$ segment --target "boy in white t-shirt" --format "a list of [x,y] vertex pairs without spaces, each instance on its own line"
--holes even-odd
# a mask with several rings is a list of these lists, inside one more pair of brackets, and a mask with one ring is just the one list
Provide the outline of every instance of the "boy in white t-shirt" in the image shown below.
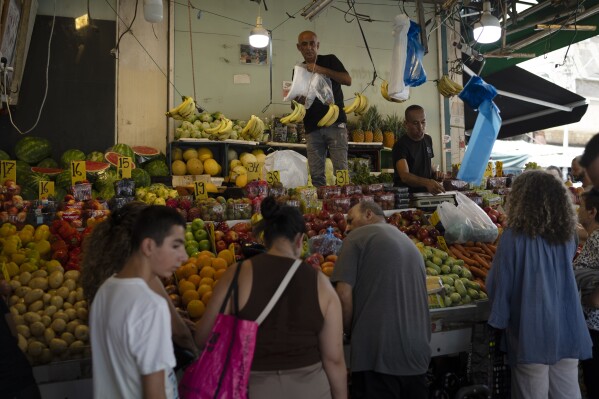
[[[94,394],[94,398],[178,398],[177,383],[173,370],[176,364],[172,343],[170,314],[166,300],[154,292],[147,284],[157,277],[169,277],[187,258],[184,243],[185,221],[175,209],[162,206],[149,206],[140,213],[131,231],[131,241],[121,243],[129,247],[128,256],[121,271],[106,280],[99,289],[92,303],[90,313]],[[127,216],[123,210],[118,210],[105,222],[117,227]],[[111,256],[111,253],[101,253],[96,256]]]

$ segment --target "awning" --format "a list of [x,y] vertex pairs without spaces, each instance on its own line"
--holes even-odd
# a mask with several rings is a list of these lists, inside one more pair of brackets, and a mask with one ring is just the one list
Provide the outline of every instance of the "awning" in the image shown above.
[[[513,66],[506,69],[484,77],[484,81],[492,85],[499,91],[538,100],[536,103],[514,98],[508,94],[498,94],[493,100],[499,109],[502,120],[502,125],[498,135],[499,139],[504,138],[577,122],[582,118],[588,108],[588,104],[585,98],[550,82],[527,71],[517,66]],[[474,126],[478,113],[465,105],[465,126],[467,136]],[[465,79],[464,84],[469,80],[469,76],[464,74]],[[569,108],[573,111],[563,110]]]

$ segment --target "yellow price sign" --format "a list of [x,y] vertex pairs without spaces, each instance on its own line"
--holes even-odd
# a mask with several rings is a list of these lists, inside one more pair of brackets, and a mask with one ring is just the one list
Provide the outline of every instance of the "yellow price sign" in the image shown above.
[[85,161],[72,161],[70,170],[71,174],[71,181],[72,185],[74,185],[78,182],[80,182],[86,180],[86,165]]
[[196,181],[194,183],[194,194],[195,198],[200,199],[206,199],[208,196],[205,184],[204,182]]
[[46,199],[51,196],[54,196],[55,192],[55,186],[53,181],[40,181],[38,184],[38,198],[41,199]]
[[4,183],[7,179],[16,182],[16,160],[4,160],[0,162],[0,183]]
[[341,186],[342,186],[350,184],[350,180],[348,170],[338,170],[335,172],[336,180],[336,185]]
[[493,175],[493,164],[492,162],[488,162],[487,166],[483,175],[485,177],[492,177]]
[[496,172],[496,177],[503,177],[503,162],[501,161],[497,161],[495,162]]
[[446,242],[443,236],[437,236],[437,242],[440,248],[444,251],[448,253],[450,253]]
[[271,172],[267,172],[266,179],[268,184],[271,185],[277,184],[281,182],[280,177],[280,172],[277,170]]
[[261,167],[264,163],[253,162],[249,162],[246,166],[248,178],[248,181],[251,181],[260,179],[261,173]]
[[121,179],[127,179],[131,178],[131,174],[132,166],[133,162],[131,157],[124,156],[120,156],[118,159],[118,177]]

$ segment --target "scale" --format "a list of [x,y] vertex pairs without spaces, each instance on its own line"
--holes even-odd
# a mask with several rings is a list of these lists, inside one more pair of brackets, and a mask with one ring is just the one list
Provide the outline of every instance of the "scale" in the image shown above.
[[453,204],[453,205],[457,205],[455,192],[446,192],[442,194],[435,195],[428,193],[413,193],[409,206],[417,208],[427,211],[435,211],[438,205],[444,202],[449,202]]

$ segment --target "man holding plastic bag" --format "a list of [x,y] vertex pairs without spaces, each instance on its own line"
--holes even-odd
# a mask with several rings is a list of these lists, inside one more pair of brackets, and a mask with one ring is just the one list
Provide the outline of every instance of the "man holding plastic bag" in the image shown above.
[[[351,77],[339,59],[334,54],[318,55],[319,42],[315,32],[305,31],[298,35],[297,49],[301,52],[304,59],[302,66],[311,73],[308,85],[310,89],[317,88],[318,93],[306,93],[295,98],[299,102],[306,104],[306,114],[304,118],[308,162],[313,186],[322,186],[326,184],[325,175],[325,160],[328,149],[335,171],[347,169],[347,159],[348,137],[346,126],[347,119],[343,109],[343,93],[340,85],[351,86]],[[318,123],[329,109],[327,100],[336,104],[339,108],[339,114],[337,120],[327,127],[318,127]],[[313,79],[321,79],[330,81],[330,85],[316,85]],[[325,92],[332,91],[332,97]],[[306,99],[313,100],[309,104]]]

